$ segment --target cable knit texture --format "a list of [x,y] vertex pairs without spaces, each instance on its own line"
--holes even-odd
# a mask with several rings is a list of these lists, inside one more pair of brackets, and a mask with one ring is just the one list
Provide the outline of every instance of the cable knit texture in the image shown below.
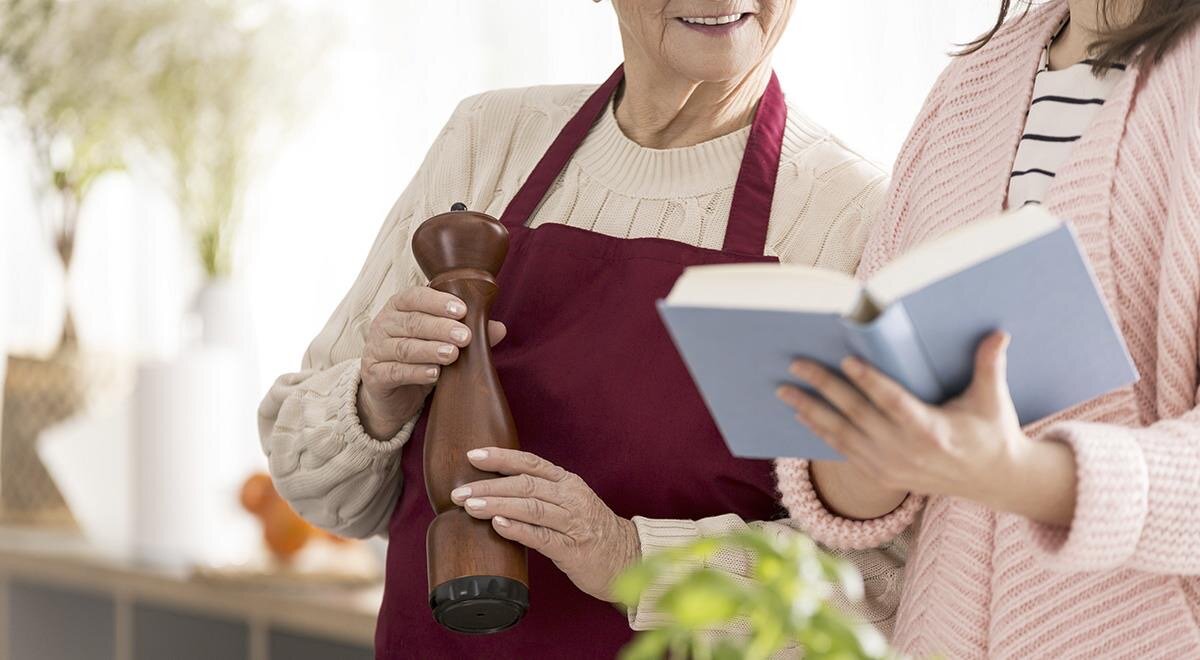
[[[426,284],[411,254],[411,232],[422,221],[460,202],[498,217],[556,135],[595,87],[557,86],[489,92],[463,101],[433,146],[420,169],[390,213],[355,284],[305,354],[300,372],[280,376],[260,406],[260,434],[278,490],[302,516],[320,526],[346,536],[363,537],[383,533],[400,490],[400,450],[411,432],[412,423],[386,443],[366,435],[356,415],[359,362],[369,324],[391,295],[408,286]],[[626,138],[609,107],[530,222],[533,227],[552,221],[623,238],[656,237],[720,249],[749,128],[693,147],[665,150],[645,149]],[[886,175],[792,108],[787,121],[775,202],[769,223],[768,252],[782,260],[851,272],[856,268],[872,219],[878,216],[886,193]],[[848,554],[868,576],[869,603],[854,606],[861,617],[887,630],[898,602],[898,580],[905,547],[902,541],[883,549]],[[702,521],[636,520],[644,554],[706,536],[753,527],[791,534],[791,521],[761,522],[723,516]],[[750,572],[745,557],[715,557],[711,565],[743,577]],[[658,620],[649,602],[631,611],[631,626],[644,629]]]
[[[1159,64],[1144,70],[1132,66],[1053,183],[1045,202],[1052,212],[1071,221],[1140,371],[1140,382],[1035,424],[1026,431],[1039,440],[1065,442],[1074,449],[1078,475],[1078,506],[1070,529],[1046,526],[955,498],[931,498],[924,507],[915,549],[909,558],[894,642],[905,653],[956,658],[1195,658],[1200,656],[1200,415],[1197,405],[1200,296],[1200,33],[1194,32]],[[905,250],[957,226],[999,212],[1004,204],[1008,175],[1024,123],[1041,51],[1068,11],[1065,0],[1056,0],[1009,24],[989,46],[952,64],[937,84],[899,158],[885,213],[866,249],[860,274],[868,275]],[[778,470],[785,502],[799,523],[819,539],[845,548],[885,541],[914,518],[922,500],[915,497],[897,512],[873,522],[839,520],[817,500],[804,461],[779,461]]]

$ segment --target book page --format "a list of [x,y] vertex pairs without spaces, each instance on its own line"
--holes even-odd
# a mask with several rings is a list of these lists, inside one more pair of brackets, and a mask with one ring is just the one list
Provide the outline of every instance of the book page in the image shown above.
[[867,286],[869,297],[880,308],[884,308],[907,295],[924,287],[1056,230],[1063,223],[1037,205],[1030,205],[1018,211],[971,223],[920,245],[904,254],[879,270],[870,280]]
[[851,276],[835,271],[803,266],[772,264],[746,264],[689,267],[677,282],[666,300],[668,305],[679,307],[691,307],[832,313],[848,315],[860,307],[863,294],[860,284]]

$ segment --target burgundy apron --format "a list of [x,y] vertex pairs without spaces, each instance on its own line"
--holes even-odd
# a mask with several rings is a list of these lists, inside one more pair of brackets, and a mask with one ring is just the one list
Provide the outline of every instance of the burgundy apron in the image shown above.
[[[551,222],[532,230],[524,226],[624,80],[619,68],[565,127],[500,218],[511,234],[508,258],[498,278],[500,291],[491,316],[508,324],[508,335],[492,352],[517,428],[522,448],[578,474],[617,515],[690,520],[731,513],[752,521],[780,518],[771,462],[731,456],[657,313],[655,303],[666,295],[687,265],[776,261],[763,255],[786,118],[783,95],[774,75],[758,107],[737,183],[723,249],[716,251],[658,238],[622,239]],[[381,659],[564,658],[612,658],[632,637],[626,615],[615,606],[584,594],[543,555],[529,551],[530,609],[519,625],[503,633],[474,637],[450,632],[437,625],[430,612],[425,555],[426,530],[434,515],[423,488],[422,459],[426,419],[423,415],[402,454],[403,488],[390,522],[385,592],[376,632],[376,656]]]

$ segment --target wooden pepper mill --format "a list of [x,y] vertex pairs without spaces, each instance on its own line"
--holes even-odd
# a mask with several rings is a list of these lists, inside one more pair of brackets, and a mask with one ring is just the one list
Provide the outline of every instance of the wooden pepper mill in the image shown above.
[[446,213],[427,220],[414,232],[413,253],[433,288],[459,297],[468,307],[464,323],[472,330],[472,343],[461,351],[457,362],[444,368],[432,396],[425,435],[424,472],[428,496],[437,515],[427,532],[427,562],[432,612],[438,623],[455,632],[478,634],[496,633],[516,625],[528,609],[528,572],[525,548],[496,534],[489,521],[473,518],[451,501],[450,491],[462,485],[496,476],[476,469],[465,456],[469,450],[486,447],[519,448],[515,426],[492,360],[487,335],[490,307],[499,289],[495,280],[508,252],[508,231],[499,221],[483,213],[468,212],[461,202]]

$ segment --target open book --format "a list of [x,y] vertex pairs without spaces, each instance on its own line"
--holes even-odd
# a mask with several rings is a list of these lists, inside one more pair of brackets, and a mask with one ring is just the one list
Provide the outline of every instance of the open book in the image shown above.
[[992,331],[1002,329],[1012,334],[1008,365],[1008,382],[1022,423],[1030,423],[1136,381],[1137,372],[1070,228],[1035,205],[1018,212],[976,222],[923,244],[878,271],[865,285],[845,274],[809,267],[773,264],[699,266],[687,269],[658,308],[732,453],[747,458],[799,457],[817,459],[838,458],[834,451],[794,420],[794,412],[773,395],[779,384],[794,381],[787,371],[793,357],[808,357],[835,369],[848,354],[864,358],[929,403],[940,403],[961,393],[971,381],[976,346]]

